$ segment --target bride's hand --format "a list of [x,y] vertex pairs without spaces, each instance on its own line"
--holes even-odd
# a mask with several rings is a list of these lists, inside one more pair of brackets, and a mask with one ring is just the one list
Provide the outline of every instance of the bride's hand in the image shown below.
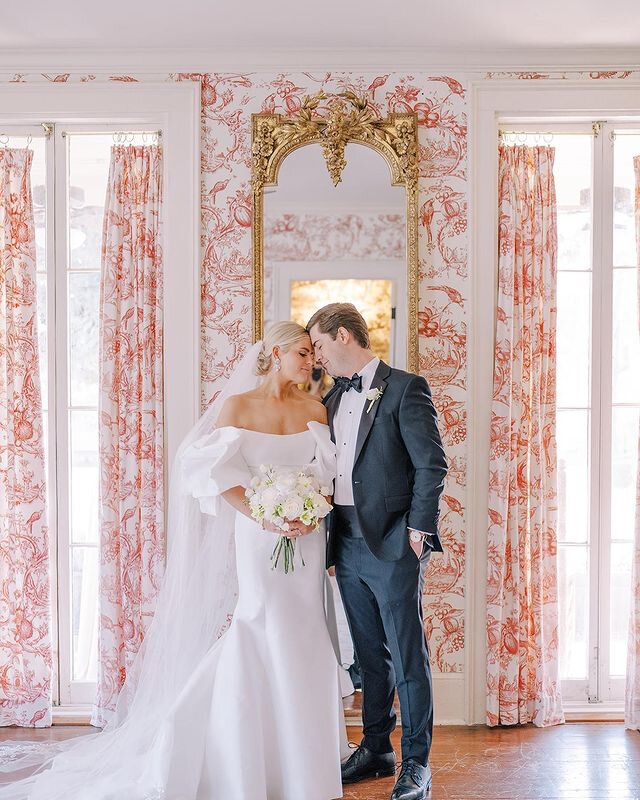
[[317,526],[312,526],[306,525],[298,519],[290,522],[289,524],[290,528],[286,535],[292,537],[297,537],[307,535],[314,532],[317,528]]
[[283,530],[267,520],[262,520],[262,523],[261,523],[263,530],[273,533],[279,534],[283,534],[285,532]]

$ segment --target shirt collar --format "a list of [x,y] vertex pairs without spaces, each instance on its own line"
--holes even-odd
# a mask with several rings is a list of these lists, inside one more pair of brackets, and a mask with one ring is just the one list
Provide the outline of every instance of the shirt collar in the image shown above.
[[358,372],[362,378],[363,386],[364,389],[369,389],[374,377],[379,364],[380,364],[380,358],[375,356]]

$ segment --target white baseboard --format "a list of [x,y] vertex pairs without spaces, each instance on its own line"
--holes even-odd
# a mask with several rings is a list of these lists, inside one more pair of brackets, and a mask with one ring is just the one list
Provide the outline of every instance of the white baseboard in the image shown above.
[[[455,725],[465,725],[465,676],[461,673],[440,673],[434,672],[432,676],[433,680],[434,704],[434,724],[438,726]],[[360,716],[348,716],[347,721],[347,726],[360,726],[362,722]],[[400,717],[398,713],[398,720],[400,723]]]
[[624,722],[624,702],[596,703],[564,702],[563,707],[566,722]]
[[[433,673],[434,704],[435,714],[434,725],[465,725],[464,691],[465,686],[463,673]],[[54,725],[90,725],[91,707],[86,705],[75,705],[73,706],[57,706],[53,708],[52,718]],[[348,719],[348,725],[361,725],[361,720],[356,717]]]
[[73,705],[71,706],[54,706],[52,713],[52,725],[89,725],[91,716],[91,706],[85,705]]
[[461,673],[441,673],[433,672],[434,703],[434,725],[465,725],[465,675]]

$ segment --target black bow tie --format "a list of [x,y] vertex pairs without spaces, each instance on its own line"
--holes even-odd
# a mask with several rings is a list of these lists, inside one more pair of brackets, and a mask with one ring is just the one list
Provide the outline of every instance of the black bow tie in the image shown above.
[[362,392],[362,377],[356,373],[351,378],[343,377],[336,377],[335,382],[341,392],[348,391],[353,388],[358,392]]

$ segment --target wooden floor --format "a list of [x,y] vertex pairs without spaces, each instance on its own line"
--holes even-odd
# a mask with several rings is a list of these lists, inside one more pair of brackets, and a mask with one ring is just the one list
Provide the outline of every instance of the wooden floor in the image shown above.
[[[569,723],[564,725],[542,730],[531,727],[489,729],[483,726],[467,727],[448,726],[435,728],[431,762],[434,777],[430,800],[569,800],[627,800],[640,797],[640,733],[627,731],[618,723]],[[57,726],[39,730],[8,728],[0,729],[0,741],[9,738],[34,739],[59,739],[96,731],[88,726]],[[388,800],[394,779],[377,779],[345,788],[344,800]],[[350,725],[349,736],[354,743],[359,741],[361,729]],[[395,732],[394,741],[399,756],[399,732]]]

